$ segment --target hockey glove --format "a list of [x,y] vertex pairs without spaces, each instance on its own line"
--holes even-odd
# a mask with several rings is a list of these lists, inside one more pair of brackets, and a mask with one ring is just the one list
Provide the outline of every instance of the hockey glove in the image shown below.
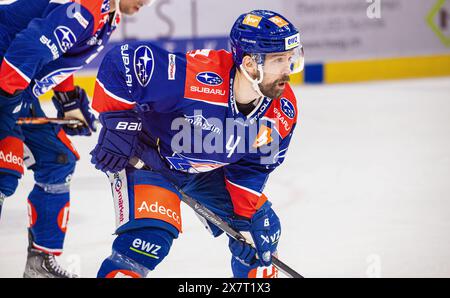
[[75,90],[67,92],[61,92],[55,91],[52,100],[58,112],[57,117],[69,119],[77,119],[83,122],[83,125],[64,125],[63,128],[68,135],[80,135],[89,136],[96,131],[96,122],[97,120],[95,116],[92,112],[89,106],[89,100],[85,90],[76,85]]
[[[271,251],[272,245],[270,236],[270,222],[265,210],[262,209],[255,213],[250,220],[246,219],[238,218],[233,219],[232,224],[237,230],[243,232],[244,236],[248,231],[250,234],[252,239],[247,239],[253,241],[255,249],[250,246],[250,245],[237,240],[231,239],[229,245],[232,254],[242,261],[249,265],[259,262],[260,266],[271,266]],[[257,255],[257,259],[256,261],[255,255]]]
[[101,114],[99,118],[101,123],[103,126],[100,132],[98,143],[95,148],[91,153],[92,157],[91,161],[97,169],[106,172],[108,171],[114,173],[122,170],[128,165],[128,161],[135,155],[136,147],[138,139],[138,135],[142,126],[142,122],[136,111],[132,110],[128,111],[105,112]]

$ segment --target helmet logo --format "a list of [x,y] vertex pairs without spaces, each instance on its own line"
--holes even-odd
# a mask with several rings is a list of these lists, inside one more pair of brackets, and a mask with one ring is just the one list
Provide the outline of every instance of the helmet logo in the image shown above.
[[217,86],[222,84],[223,83],[223,79],[217,74],[213,72],[202,72],[198,74],[197,73],[196,80],[205,85],[213,86]]
[[300,45],[300,34],[298,33],[294,35],[286,38],[285,41],[285,50],[289,50],[295,48]]
[[271,21],[279,27],[282,27],[288,25],[289,23],[279,16],[275,16],[269,19]]
[[252,26],[257,28],[259,24],[262,19],[262,17],[251,14],[248,14],[244,19],[242,23],[245,25]]

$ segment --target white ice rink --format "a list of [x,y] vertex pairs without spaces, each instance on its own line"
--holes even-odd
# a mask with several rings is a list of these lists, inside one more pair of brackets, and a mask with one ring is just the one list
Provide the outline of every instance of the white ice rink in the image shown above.
[[[270,177],[266,191],[282,221],[283,233],[279,246],[281,259],[307,277],[450,277],[450,78],[358,84],[302,86],[295,89],[299,100],[300,120],[284,164]],[[114,228],[113,206],[108,182],[105,176],[90,165],[88,154],[97,138],[72,138],[82,157],[72,184],[71,214],[64,253],[60,258],[62,264],[86,277],[94,277],[101,262],[110,252]],[[148,277],[230,277],[229,255],[226,237],[212,239],[192,211],[183,205],[184,233],[175,241],[170,254]],[[33,186],[32,172],[27,172],[14,196],[6,200],[0,224],[0,277],[20,277],[24,269],[27,243],[26,229],[27,223],[26,197]]]

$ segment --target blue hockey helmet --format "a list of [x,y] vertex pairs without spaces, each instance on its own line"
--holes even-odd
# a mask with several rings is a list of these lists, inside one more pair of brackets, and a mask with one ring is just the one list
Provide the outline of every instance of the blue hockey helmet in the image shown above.
[[292,58],[291,73],[299,72],[303,70],[304,64],[303,49],[300,38],[300,34],[293,24],[288,21],[281,15],[271,11],[265,10],[255,10],[241,15],[235,22],[230,33],[230,43],[235,65],[239,67],[242,63],[244,55],[255,55],[257,64],[264,64],[265,54],[292,51],[296,53]]
[[[254,10],[248,13],[243,14],[237,19],[232,28],[230,34],[230,44],[235,65],[239,68],[246,78],[252,85],[254,90],[261,96],[265,96],[258,85],[263,82],[265,74],[283,75],[283,76],[301,72],[304,67],[304,54],[299,31],[288,21],[282,16],[274,12],[266,10]],[[242,63],[245,55],[250,56],[256,64],[258,74],[257,78],[253,78],[246,70]]]

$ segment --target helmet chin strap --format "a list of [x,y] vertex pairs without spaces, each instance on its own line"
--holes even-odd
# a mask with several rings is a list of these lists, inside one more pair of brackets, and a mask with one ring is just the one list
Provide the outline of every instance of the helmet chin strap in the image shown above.
[[259,73],[259,79],[252,79],[248,73],[245,69],[241,63],[240,68],[240,69],[244,75],[247,80],[251,83],[254,90],[259,96],[264,97],[264,95],[261,91],[259,87],[259,85],[263,80],[263,65],[259,63],[257,69]]

